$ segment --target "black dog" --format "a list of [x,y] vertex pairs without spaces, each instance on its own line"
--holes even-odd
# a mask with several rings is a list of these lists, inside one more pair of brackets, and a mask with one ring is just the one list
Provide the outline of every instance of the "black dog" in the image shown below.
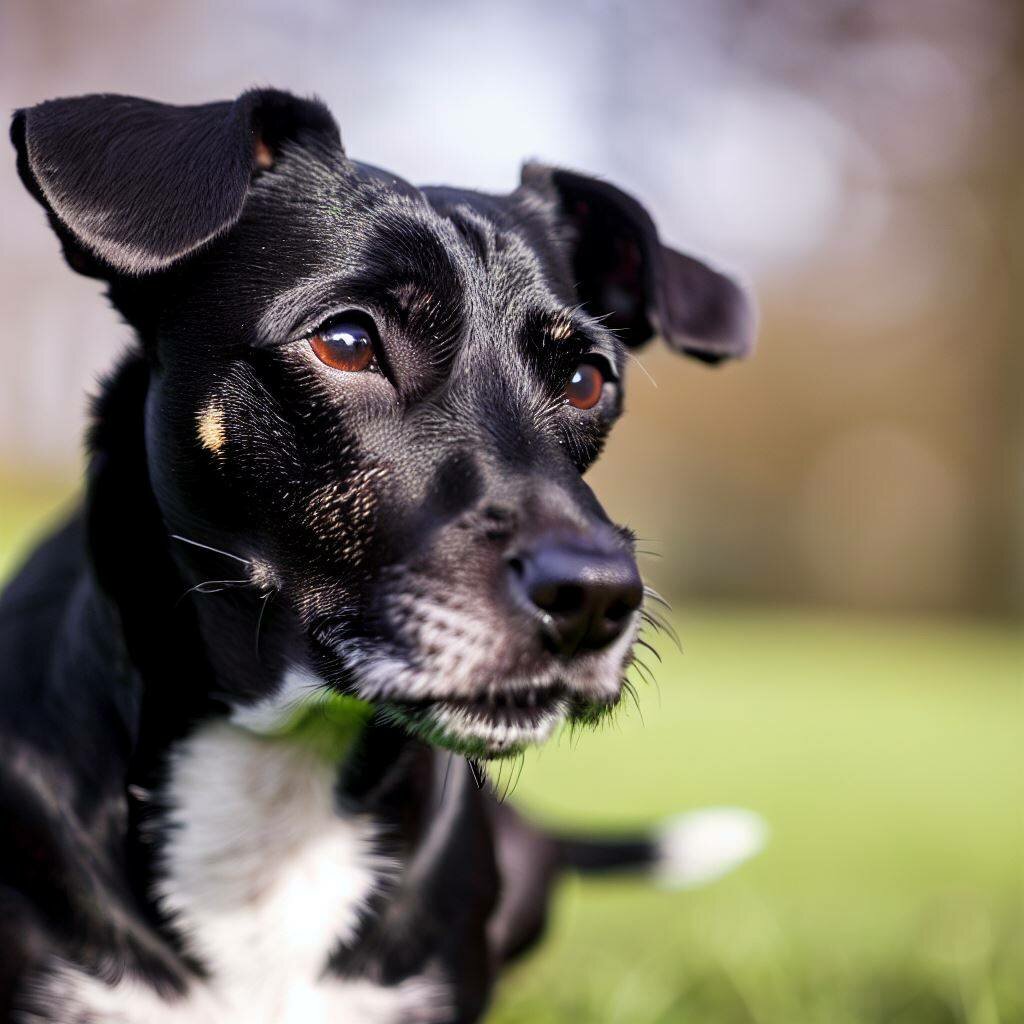
[[182,108],[109,94],[49,102],[15,114],[12,131],[22,181],[45,209],[73,269],[105,280],[112,301],[138,335],[96,402],[85,507],[33,554],[0,603],[0,745],[0,1000],[6,1020],[102,1024],[477,1020],[499,969],[541,933],[550,886],[561,870],[649,866],[668,854],[688,882],[724,869],[753,844],[755,825],[738,814],[688,820],[665,841],[560,839],[529,825],[477,783],[477,760],[515,754],[565,723],[591,723],[617,704],[645,598],[628,531],[611,524],[582,478],[621,409],[625,354],[658,333],[675,349],[711,363],[747,353],[753,329],[748,304],[732,280],[660,244],[652,221],[638,202],[600,180],[532,164],[508,197],[415,186],[345,156],[334,120],[320,103],[260,90],[234,101]]

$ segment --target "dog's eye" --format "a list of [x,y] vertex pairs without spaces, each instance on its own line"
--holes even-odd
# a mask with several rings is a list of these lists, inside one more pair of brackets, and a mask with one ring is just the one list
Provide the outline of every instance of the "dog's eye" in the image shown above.
[[315,355],[325,364],[335,369],[350,372],[366,370],[373,362],[375,350],[374,335],[368,326],[346,317],[339,317],[323,325],[308,340]]
[[583,362],[578,365],[565,389],[566,400],[577,409],[585,410],[593,408],[601,399],[605,382],[605,377],[600,368],[591,362]]

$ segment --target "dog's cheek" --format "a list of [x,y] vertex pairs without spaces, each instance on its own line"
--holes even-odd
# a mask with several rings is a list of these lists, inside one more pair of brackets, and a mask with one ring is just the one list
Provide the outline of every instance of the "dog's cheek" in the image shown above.
[[365,565],[374,542],[381,500],[380,489],[389,472],[384,465],[368,465],[357,469],[341,479],[329,482],[313,489],[304,500],[304,519],[315,549],[320,557],[333,562],[348,570],[358,570]]
[[[239,370],[221,381],[202,398],[192,415],[193,448],[208,480],[215,486],[219,480],[237,504],[240,499],[264,512],[280,507],[280,498],[303,477],[294,428],[273,401],[264,392],[254,391],[243,370]],[[279,500],[274,504],[266,504],[276,496]]]

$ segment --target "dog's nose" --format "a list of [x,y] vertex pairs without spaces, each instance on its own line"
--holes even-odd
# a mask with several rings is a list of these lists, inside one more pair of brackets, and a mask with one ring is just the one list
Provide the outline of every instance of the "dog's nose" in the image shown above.
[[635,561],[627,552],[608,548],[596,548],[548,537],[509,560],[512,589],[518,600],[540,615],[545,642],[554,653],[569,657],[577,652],[600,650],[621,636],[632,614],[642,603],[643,587]]

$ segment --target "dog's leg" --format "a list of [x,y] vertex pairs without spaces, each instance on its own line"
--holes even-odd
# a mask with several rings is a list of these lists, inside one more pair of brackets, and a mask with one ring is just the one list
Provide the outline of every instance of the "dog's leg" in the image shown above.
[[688,888],[708,883],[732,870],[763,847],[768,831],[762,819],[751,811],[735,808],[709,808],[680,815],[650,833],[610,837],[550,833],[524,819],[510,805],[493,801],[490,806],[495,838],[495,847],[502,885],[500,901],[489,923],[489,939],[500,964],[510,961],[529,949],[541,936],[545,928],[552,887],[565,870],[589,874],[642,871],[667,888]]
[[500,894],[498,903],[488,923],[488,943],[496,968],[516,958],[531,948],[542,936],[546,926],[552,889],[562,869],[561,849],[556,838],[526,820],[507,804],[489,800],[488,805],[492,821],[494,849],[500,878]]

